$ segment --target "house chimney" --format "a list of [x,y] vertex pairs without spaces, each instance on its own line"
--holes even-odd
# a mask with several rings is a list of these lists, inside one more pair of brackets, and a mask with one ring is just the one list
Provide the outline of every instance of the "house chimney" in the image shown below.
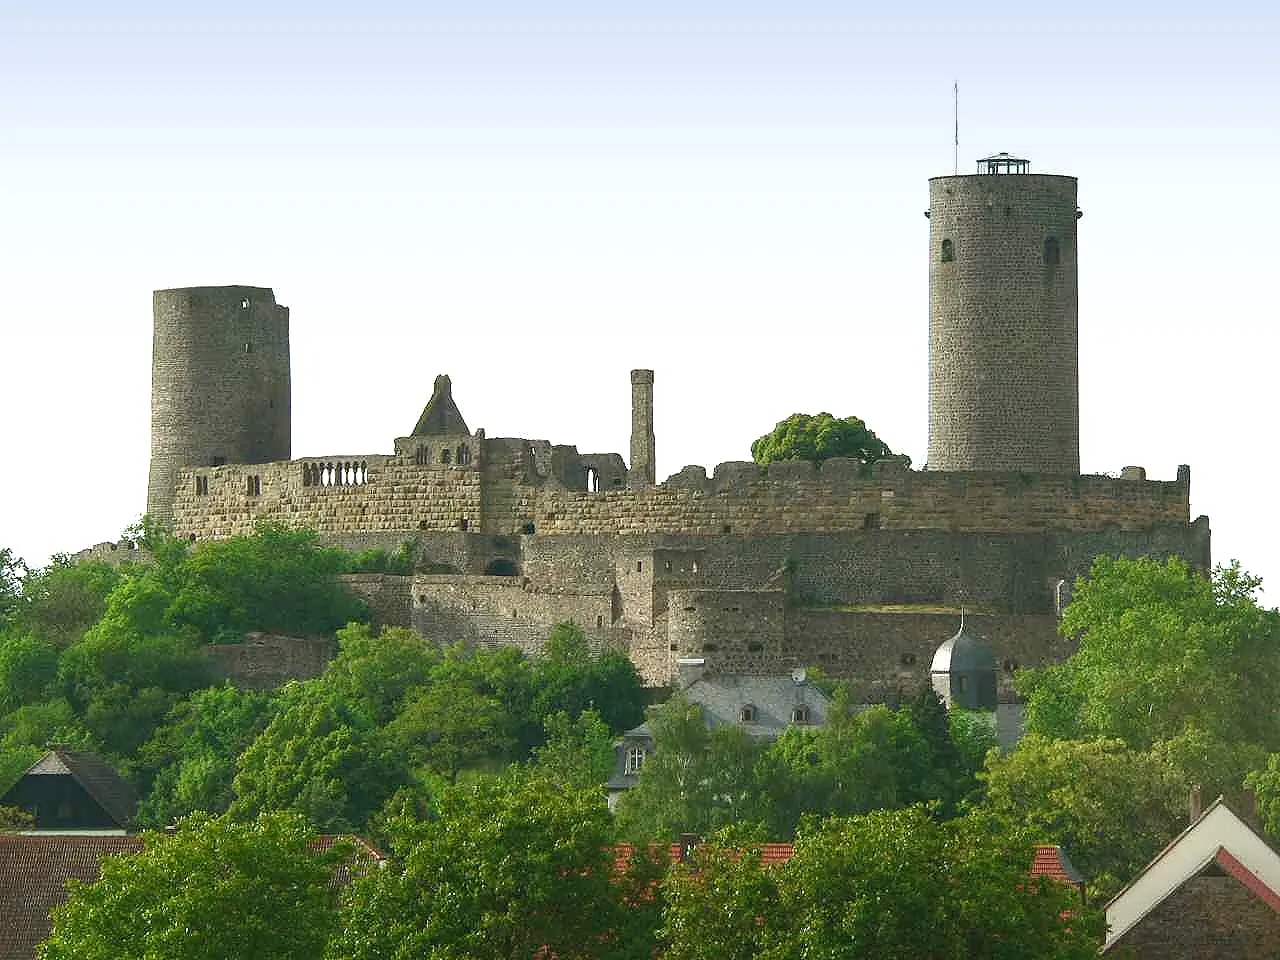
[[685,863],[689,862],[693,852],[700,841],[700,837],[696,834],[690,833],[682,833],[679,838],[680,848],[680,862]]

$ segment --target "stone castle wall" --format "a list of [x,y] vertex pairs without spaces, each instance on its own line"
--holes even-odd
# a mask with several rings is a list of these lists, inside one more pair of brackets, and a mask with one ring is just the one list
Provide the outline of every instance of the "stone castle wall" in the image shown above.
[[202,538],[248,533],[258,518],[314,529],[323,534],[469,530],[498,534],[623,535],[652,534],[742,535],[793,532],[881,530],[926,530],[1008,532],[1139,530],[1189,520],[1189,470],[1181,469],[1175,482],[1121,477],[931,472],[886,468],[868,478],[854,461],[830,460],[820,466],[805,462],[777,463],[764,472],[755,463],[721,464],[711,479],[690,468],[657,486],[594,492],[567,487],[554,468],[557,448],[548,447],[544,474],[534,463],[535,446],[526,441],[527,448],[492,457],[481,451],[466,465],[420,465],[402,456],[348,455],[255,465],[183,469],[179,471],[173,511],[176,532]]

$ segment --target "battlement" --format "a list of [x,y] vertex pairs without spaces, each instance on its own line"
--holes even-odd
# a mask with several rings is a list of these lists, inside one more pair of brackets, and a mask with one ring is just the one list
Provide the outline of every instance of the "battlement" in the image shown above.
[[709,478],[701,467],[687,467],[659,485],[588,489],[589,463],[600,464],[600,454],[585,462],[572,447],[519,439],[433,438],[431,445],[397,440],[397,454],[343,454],[264,464],[183,468],[174,497],[175,530],[186,537],[222,537],[249,532],[257,519],[268,519],[328,534],[457,530],[512,535],[596,535],[683,534],[748,536],[775,533],[935,530],[1005,532],[1136,530],[1190,521],[1190,470],[1182,466],[1173,481],[1148,480],[1141,467],[1126,467],[1120,476],[914,471],[896,459],[867,469],[855,460],[777,462],[764,468],[749,462],[719,463]]

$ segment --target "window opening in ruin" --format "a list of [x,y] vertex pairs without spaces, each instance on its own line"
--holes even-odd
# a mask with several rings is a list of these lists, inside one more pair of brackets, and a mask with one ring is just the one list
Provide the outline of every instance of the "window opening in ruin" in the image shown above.
[[698,564],[695,559],[692,563],[692,573],[698,573]]
[[208,494],[208,477],[204,475],[197,475],[195,478],[195,494],[202,496]]
[[757,708],[752,704],[747,703],[740,708],[739,718],[740,722],[745,724],[757,722]]
[[587,468],[586,472],[587,488],[588,492],[599,492],[599,487],[600,481],[599,472],[593,468]]
[[445,448],[441,450],[440,461],[443,465],[450,465],[452,458],[452,450],[449,448]]
[[725,523],[722,527],[722,534],[731,534],[731,525]]
[[536,528],[534,522],[527,522],[522,525],[522,533],[525,535],[531,535],[535,534]]
[[414,459],[415,464],[421,466],[431,464],[429,447],[420,444],[416,449]]
[[252,354],[252,345],[249,341],[244,344],[244,350],[245,354]]
[[603,628],[603,615],[598,615],[596,619],[596,624],[597,628]]
[[195,533],[191,533],[188,537],[189,541],[193,543],[197,541],[197,537]]
[[864,516],[863,527],[864,530],[877,530],[881,528],[881,519],[879,513],[869,513]]
[[1054,237],[1048,237],[1044,243],[1044,261],[1046,265],[1058,265],[1060,262],[1060,252],[1058,240]]
[[632,745],[627,748],[624,769],[624,773],[628,775],[633,775],[638,773],[644,764],[647,754],[645,748],[640,746]]
[[643,561],[637,561],[636,566],[636,572],[643,572]]
[[808,705],[804,704],[798,704],[792,707],[791,716],[791,722],[794,724],[810,724],[810,713]]
[[245,309],[245,310],[249,309],[250,305],[250,301],[247,299],[242,299],[241,304],[241,309]]
[[471,463],[471,453],[468,445],[462,444],[457,448],[456,463],[459,465],[465,465]]
[[250,497],[256,497],[261,495],[261,479],[260,475],[250,475],[246,477],[246,495]]
[[944,238],[941,242],[940,262],[952,262],[954,259],[954,247],[952,239]]
[[466,532],[469,528],[469,518],[464,517],[459,520],[459,530]]
[[672,573],[672,561],[668,560],[669,561],[665,561],[664,566],[665,572]]

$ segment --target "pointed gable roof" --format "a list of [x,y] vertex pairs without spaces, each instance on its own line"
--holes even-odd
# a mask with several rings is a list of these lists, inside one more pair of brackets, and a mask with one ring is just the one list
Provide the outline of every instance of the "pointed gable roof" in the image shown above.
[[54,748],[26,770],[22,776],[0,800],[0,805],[10,805],[8,798],[19,791],[23,784],[31,778],[50,776],[65,776],[77,783],[119,828],[126,829],[131,822],[136,811],[138,800],[133,787],[109,764],[94,754],[82,751]]
[[1106,905],[1108,932],[1102,952],[1110,950],[1143,920],[1190,881],[1208,871],[1217,870],[1237,881],[1260,902],[1280,914],[1280,855],[1219,797],[1204,813],[1157,855],[1146,868]]
[[448,375],[440,375],[435,379],[433,393],[417,422],[411,436],[431,436],[469,434],[468,428],[452,397],[451,390],[451,381]]

